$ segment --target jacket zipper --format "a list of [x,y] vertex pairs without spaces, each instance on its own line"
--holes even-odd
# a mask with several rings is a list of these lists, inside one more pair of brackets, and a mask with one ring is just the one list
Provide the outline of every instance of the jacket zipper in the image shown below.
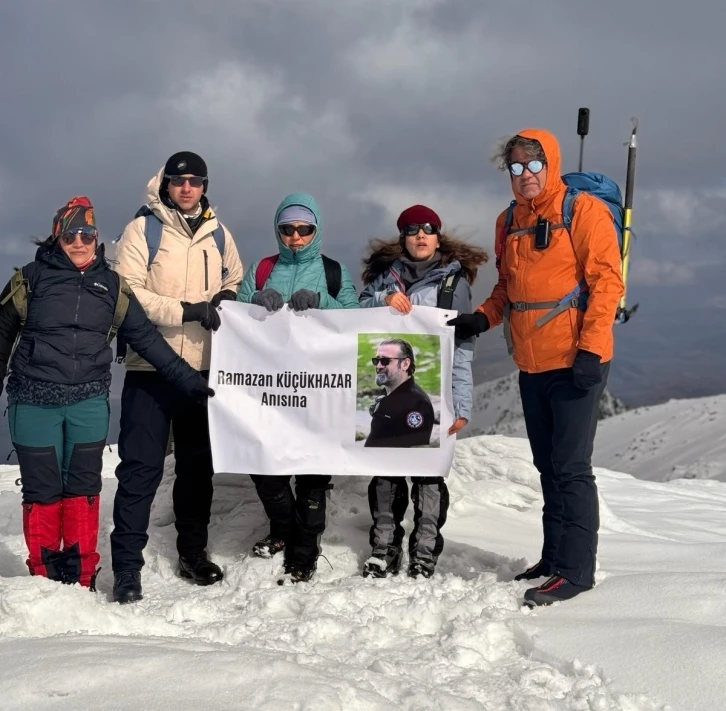
[[291,288],[290,295],[295,292],[295,285],[298,267],[297,252],[293,252],[293,263],[294,267],[293,276],[291,284]]
[[204,262],[204,288],[205,292],[209,290],[208,273],[208,254],[206,250],[203,250]]
[[77,346],[77,334],[78,320],[82,291],[82,284],[84,276],[84,272],[81,272],[78,284],[78,294],[74,319],[73,342],[73,358],[74,364],[73,383],[75,383],[77,375],[78,362],[76,350]]

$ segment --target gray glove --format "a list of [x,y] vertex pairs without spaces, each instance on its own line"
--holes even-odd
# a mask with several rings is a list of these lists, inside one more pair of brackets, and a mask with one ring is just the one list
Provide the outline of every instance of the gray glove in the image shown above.
[[319,294],[306,289],[300,289],[292,294],[290,299],[289,304],[294,311],[304,311],[311,308],[319,308],[320,300]]
[[251,299],[252,303],[266,308],[268,312],[275,312],[281,309],[284,304],[281,294],[277,291],[273,289],[264,289],[254,293]]

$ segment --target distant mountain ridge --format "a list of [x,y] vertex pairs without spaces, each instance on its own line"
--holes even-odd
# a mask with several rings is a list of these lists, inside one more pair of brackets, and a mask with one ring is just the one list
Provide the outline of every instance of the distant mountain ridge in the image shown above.
[[[472,420],[462,433],[464,437],[486,434],[500,434],[511,436],[525,437],[526,433],[518,385],[518,370],[503,377],[479,384],[474,389]],[[626,412],[628,408],[620,399],[614,396],[606,389],[601,399],[599,409],[599,419],[603,419]]]

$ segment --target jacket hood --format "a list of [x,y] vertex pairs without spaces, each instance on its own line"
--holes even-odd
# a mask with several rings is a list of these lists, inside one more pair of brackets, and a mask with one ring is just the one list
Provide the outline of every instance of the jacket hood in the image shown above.
[[527,200],[513,190],[514,196],[518,203],[533,208],[542,206],[554,200],[564,187],[561,177],[561,152],[557,138],[547,130],[535,128],[529,128],[518,132],[518,136],[538,141],[542,147],[546,158],[547,166],[547,176],[545,186],[541,194],[532,200]]
[[148,205],[152,210],[160,206],[163,208],[168,209],[161,200],[160,193],[160,189],[165,169],[163,165],[162,167],[149,181],[147,185],[147,192],[146,197]]
[[[307,261],[316,257],[320,254],[320,250],[322,230],[322,223],[320,210],[312,195],[305,193],[294,193],[285,197],[280,203],[275,213],[273,227],[278,246],[281,261]],[[285,209],[293,205],[305,207],[313,213],[316,219],[317,227],[313,238],[309,244],[296,252],[288,248],[281,240],[277,227],[277,223],[280,213]]]

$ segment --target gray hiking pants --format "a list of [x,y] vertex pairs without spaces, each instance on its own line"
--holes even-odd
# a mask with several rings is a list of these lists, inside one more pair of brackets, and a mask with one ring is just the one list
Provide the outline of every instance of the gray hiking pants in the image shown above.
[[[412,489],[411,496],[414,507],[414,527],[409,538],[409,553],[411,557],[420,557],[434,560],[443,552],[444,540],[440,532],[446,520],[449,503],[449,493],[443,477],[412,477]],[[368,490],[370,510],[373,520],[373,524],[370,530],[370,543],[374,552],[385,553],[389,547],[401,547],[404,535],[402,524],[409,501],[408,483],[405,477],[374,477],[370,482]]]

